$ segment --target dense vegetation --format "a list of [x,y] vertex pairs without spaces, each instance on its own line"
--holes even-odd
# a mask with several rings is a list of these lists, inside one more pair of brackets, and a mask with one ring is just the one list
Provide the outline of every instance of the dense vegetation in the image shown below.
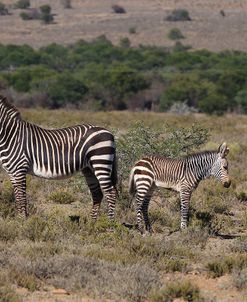
[[201,112],[221,114],[225,112],[233,112],[247,113],[247,54],[236,51],[227,51],[219,53],[213,53],[206,50],[190,51],[179,42],[171,49],[147,46],[130,47],[128,39],[123,39],[119,46],[115,46],[103,36],[91,42],[80,41],[72,45],[66,46],[54,44],[36,50],[26,45],[19,46],[13,45],[0,45],[0,90],[13,98],[17,105],[26,106],[40,106],[52,108],[64,107],[69,104],[77,108],[97,110],[148,109],[159,111],[168,111],[178,104],[186,104],[187,109]]

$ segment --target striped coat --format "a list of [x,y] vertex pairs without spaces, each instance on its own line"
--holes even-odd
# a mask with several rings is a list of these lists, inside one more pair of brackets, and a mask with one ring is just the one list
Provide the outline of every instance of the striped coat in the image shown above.
[[135,164],[130,174],[129,191],[131,195],[135,195],[136,201],[137,221],[139,230],[143,233],[141,223],[143,214],[147,233],[152,231],[148,215],[148,208],[151,197],[155,187],[162,187],[179,192],[181,204],[181,227],[182,229],[187,227],[189,203],[192,192],[196,189],[200,181],[214,175],[226,187],[230,187],[230,181],[228,173],[228,163],[226,157],[229,151],[225,143],[219,146],[218,151],[209,151],[203,152],[177,159],[166,158],[159,156],[152,156],[144,157]]
[[108,202],[108,214],[110,219],[114,219],[114,215],[116,196],[116,190],[115,188],[117,180],[115,143],[113,135],[106,129],[88,124],[84,124],[60,129],[49,130],[27,122],[22,119],[18,110],[8,103],[5,98],[0,97],[0,159],[2,166],[8,173],[14,188],[18,215],[27,217],[26,187],[26,174],[31,174],[40,177],[51,179],[58,179],[68,177],[77,172],[82,172],[85,177],[92,195],[93,203],[92,218],[96,220],[100,204],[104,195]]

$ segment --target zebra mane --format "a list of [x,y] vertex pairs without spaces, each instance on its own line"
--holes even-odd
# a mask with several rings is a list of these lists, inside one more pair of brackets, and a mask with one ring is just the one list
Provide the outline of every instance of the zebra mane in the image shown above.
[[181,158],[182,159],[188,161],[192,160],[196,158],[204,158],[211,155],[211,156],[216,154],[218,152],[216,151],[200,151],[202,152],[198,152],[193,154],[187,155]]
[[2,105],[5,110],[6,108],[7,113],[11,115],[13,117],[18,118],[20,119],[21,117],[20,113],[17,108],[13,105],[9,103],[6,97],[0,95],[0,106]]

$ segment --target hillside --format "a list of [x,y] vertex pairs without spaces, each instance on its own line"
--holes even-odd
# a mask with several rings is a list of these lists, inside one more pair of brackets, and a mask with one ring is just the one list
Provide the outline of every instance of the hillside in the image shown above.
[[[91,40],[100,35],[106,35],[113,43],[118,44],[123,37],[127,37],[131,40],[131,44],[135,46],[142,44],[170,46],[174,43],[167,36],[170,29],[176,27],[180,29],[185,37],[182,43],[190,45],[195,49],[200,49],[205,48],[214,51],[221,51],[227,49],[231,49],[247,51],[247,2],[243,0],[236,1],[234,0],[202,0],[198,1],[194,0],[130,0],[120,1],[102,0],[98,1],[86,0],[71,0],[72,9],[64,9],[61,1],[31,0],[31,8],[37,8],[43,4],[50,3],[54,17],[54,23],[49,25],[43,25],[38,20],[24,21],[18,16],[22,10],[11,8],[16,1],[5,0],[1,1],[9,8],[10,15],[4,16],[0,16],[0,25],[1,31],[0,36],[2,44],[22,44],[27,43],[34,47],[40,47],[53,42],[61,44],[67,44],[72,43],[80,39]],[[172,22],[164,21],[164,18],[174,9],[188,9],[192,21],[186,22]],[[110,7],[114,4],[119,4],[126,10],[126,14],[115,14]],[[131,28],[135,28],[135,33],[129,33]]]

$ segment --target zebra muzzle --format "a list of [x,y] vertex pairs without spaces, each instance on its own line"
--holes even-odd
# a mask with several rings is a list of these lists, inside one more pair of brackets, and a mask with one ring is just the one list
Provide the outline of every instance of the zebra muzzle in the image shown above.
[[225,188],[229,188],[231,184],[231,181],[227,181],[229,182],[224,182],[223,185]]

